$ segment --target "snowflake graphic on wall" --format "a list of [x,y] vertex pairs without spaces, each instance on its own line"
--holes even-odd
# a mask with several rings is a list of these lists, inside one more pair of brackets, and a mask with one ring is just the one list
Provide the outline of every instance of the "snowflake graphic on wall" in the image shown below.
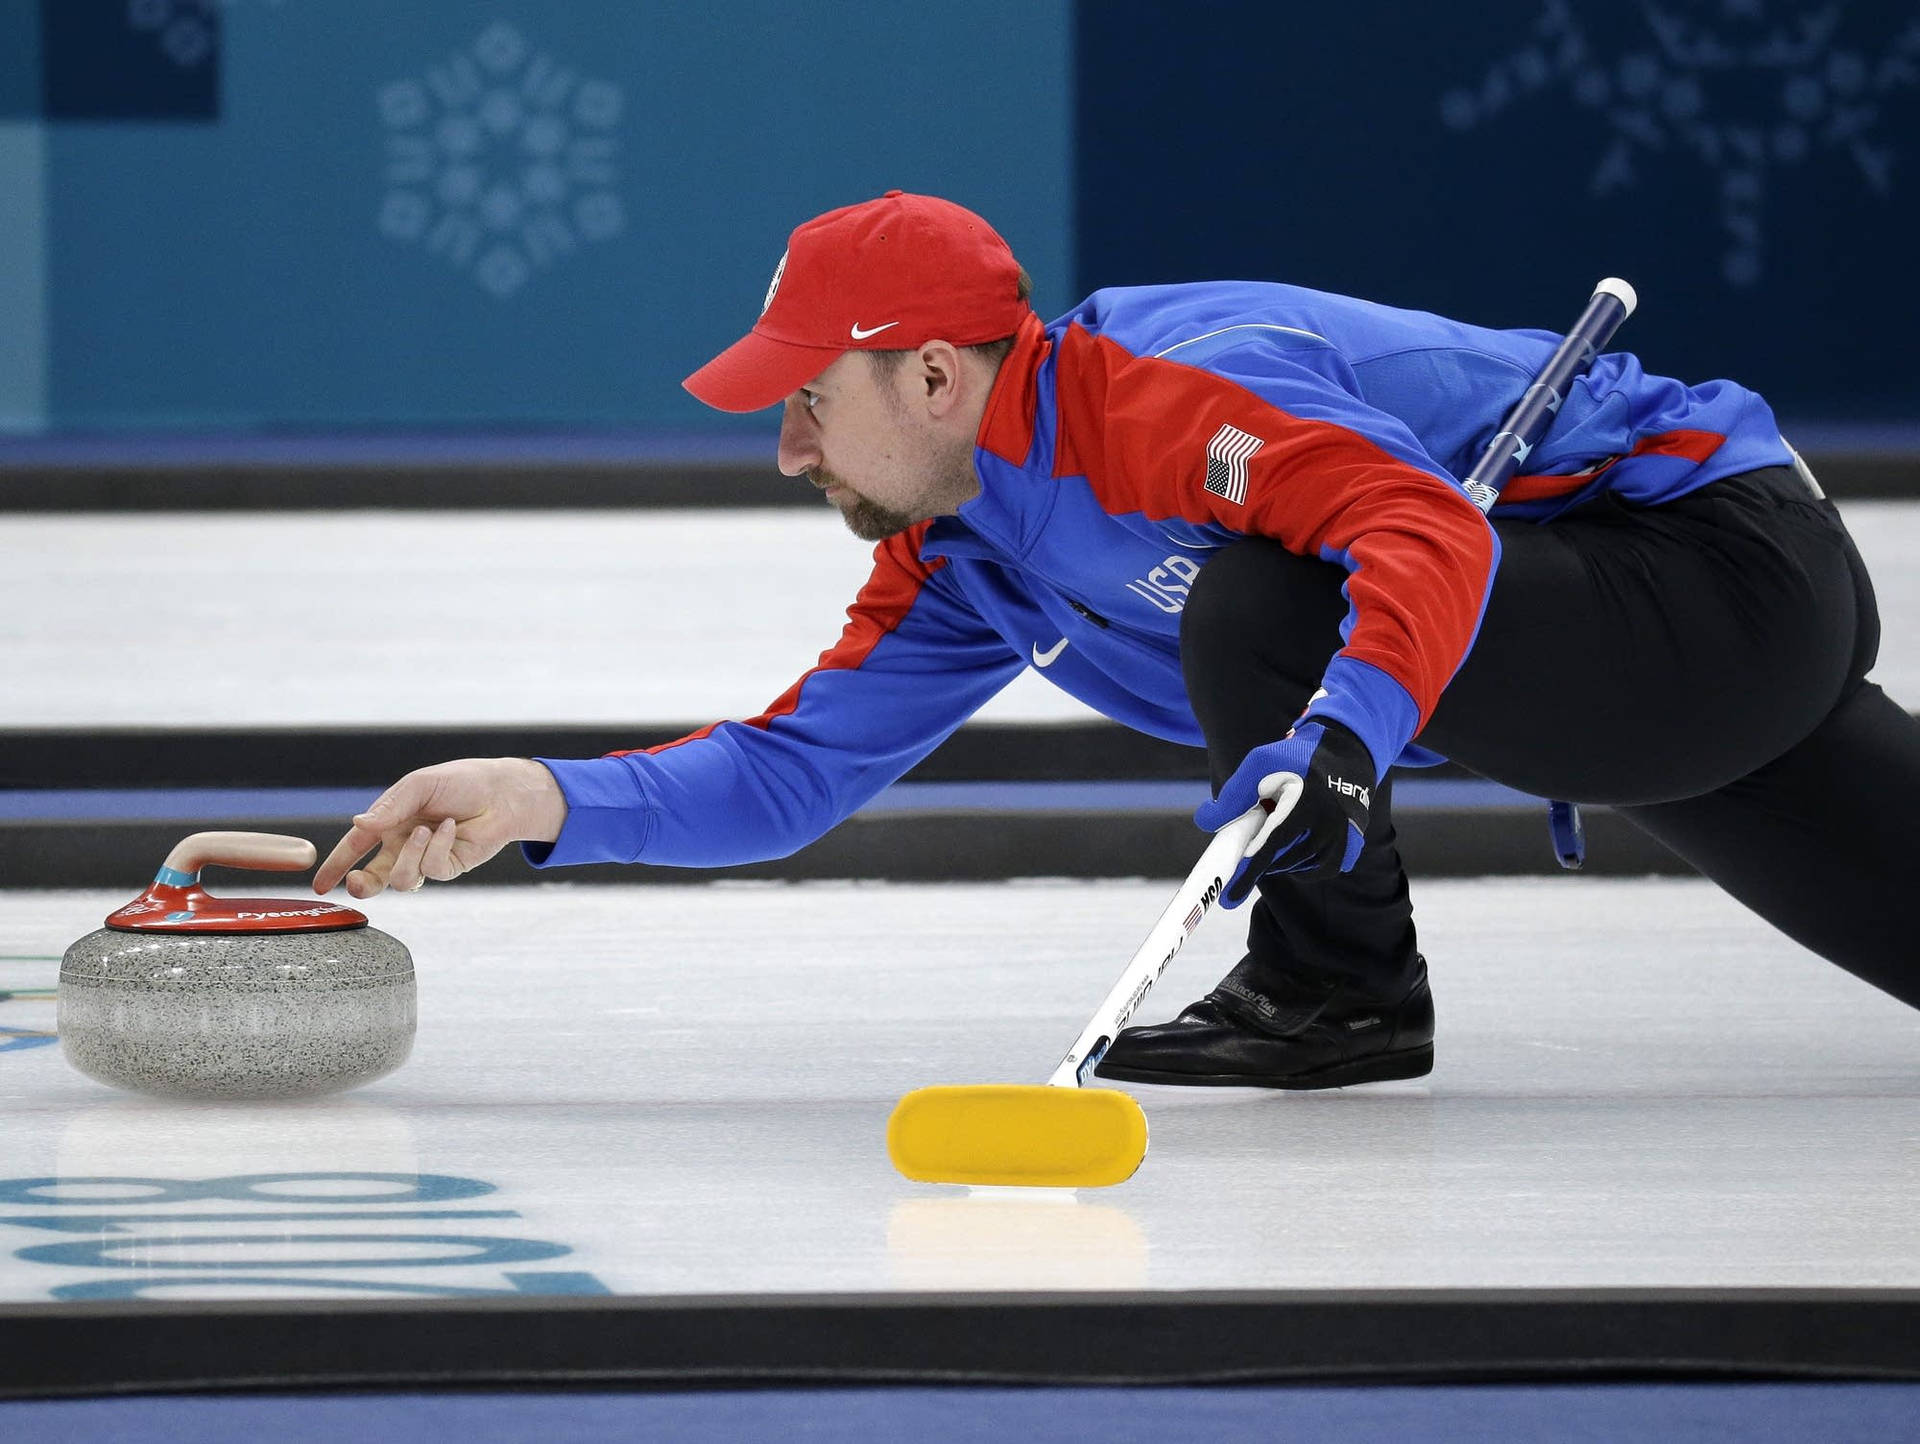
[[[1838,42],[1843,4],[1792,5],[1790,14],[1769,15],[1767,0],[1724,0],[1690,4],[1649,0],[1638,7],[1639,37],[1610,55],[1590,39],[1568,0],[1549,0],[1522,47],[1490,64],[1477,85],[1450,89],[1440,98],[1440,118],[1453,131],[1474,131],[1530,96],[1567,99],[1595,114],[1607,136],[1590,178],[1589,192],[1599,198],[1635,187],[1644,168],[1688,155],[1712,174],[1727,244],[1720,263],[1724,280],[1735,288],[1753,285],[1763,273],[1763,203],[1776,172],[1824,156],[1844,156],[1872,193],[1891,195],[1896,152],[1886,137],[1890,96],[1920,83],[1920,12],[1896,18],[1874,54]],[[1616,17],[1626,7],[1606,7]]]
[[127,24],[135,32],[150,32],[155,36],[162,52],[179,68],[190,70],[206,62],[215,49],[216,37],[214,21],[221,8],[221,0],[127,0]]
[[[207,62],[216,48],[215,17],[223,10],[233,8],[240,0],[127,0],[127,24],[133,31],[153,33],[161,50],[173,64],[184,70],[191,70]],[[264,0],[267,4],[278,5],[282,0]]]
[[377,94],[378,111],[387,130],[387,190],[377,220],[382,233],[442,256],[497,298],[511,297],[541,268],[549,267],[587,243],[607,241],[625,229],[624,205],[615,190],[617,135],[625,94],[610,82],[583,79],[543,54],[536,55],[516,28],[500,22],[423,78],[388,83]]

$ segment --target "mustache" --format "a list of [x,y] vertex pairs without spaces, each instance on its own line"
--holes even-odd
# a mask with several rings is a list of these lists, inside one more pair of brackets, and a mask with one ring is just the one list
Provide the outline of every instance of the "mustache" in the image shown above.
[[832,487],[845,487],[844,481],[828,469],[822,467],[805,471],[805,476],[818,489],[823,491]]

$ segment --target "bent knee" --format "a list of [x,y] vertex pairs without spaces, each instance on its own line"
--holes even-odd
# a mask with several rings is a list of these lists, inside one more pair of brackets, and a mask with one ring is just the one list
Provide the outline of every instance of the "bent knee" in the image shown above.
[[1340,630],[1350,607],[1343,591],[1348,573],[1338,565],[1293,553],[1276,541],[1248,537],[1221,549],[1209,558],[1192,584],[1180,624],[1182,659],[1201,663],[1255,654],[1274,660],[1293,657],[1317,670],[1343,645]]

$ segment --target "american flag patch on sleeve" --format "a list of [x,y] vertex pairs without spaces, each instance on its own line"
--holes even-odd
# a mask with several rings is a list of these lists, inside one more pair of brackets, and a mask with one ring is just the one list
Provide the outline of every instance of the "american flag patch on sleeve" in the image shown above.
[[1221,427],[1208,444],[1205,489],[1237,505],[1245,505],[1248,477],[1248,462],[1264,444],[1263,440],[1228,424]]

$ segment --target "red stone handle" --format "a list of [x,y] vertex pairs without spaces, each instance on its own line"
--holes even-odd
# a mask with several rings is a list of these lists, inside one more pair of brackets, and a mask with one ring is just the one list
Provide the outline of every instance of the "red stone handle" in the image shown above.
[[217,831],[192,834],[176,844],[163,863],[166,870],[191,876],[208,864],[272,871],[299,871],[313,867],[317,860],[317,850],[311,842],[299,837],[262,833]]

